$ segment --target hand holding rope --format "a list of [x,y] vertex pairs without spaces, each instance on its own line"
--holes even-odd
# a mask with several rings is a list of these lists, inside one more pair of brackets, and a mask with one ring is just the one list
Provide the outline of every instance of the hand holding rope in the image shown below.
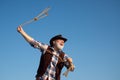
[[74,71],[75,67],[73,63],[72,62],[68,62],[69,64],[70,65],[66,66],[67,68],[67,72],[66,70],[63,74],[66,78],[67,76],[70,71]]

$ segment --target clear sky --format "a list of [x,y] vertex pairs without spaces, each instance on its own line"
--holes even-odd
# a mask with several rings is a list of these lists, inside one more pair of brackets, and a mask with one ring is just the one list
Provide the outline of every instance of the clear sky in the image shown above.
[[[0,45],[1,43],[0,50],[0,80],[35,80],[35,77],[39,62],[40,54],[39,50],[33,48],[27,43],[26,42],[16,30],[17,26],[18,26],[25,21],[26,21],[34,17],[38,14],[45,8],[49,6],[52,8],[49,12],[49,16],[36,22],[34,22],[30,24],[23,27],[24,30],[35,39],[44,43],[49,44],[49,40],[54,36],[57,34],[61,34],[65,37],[69,39],[68,40],[65,45],[64,52],[66,52],[71,58],[72,56],[75,66],[76,66],[75,71],[70,73],[67,78],[62,75],[61,76],[61,80],[120,80],[120,1],[118,0],[0,0]],[[67,69],[63,68],[62,74]]]

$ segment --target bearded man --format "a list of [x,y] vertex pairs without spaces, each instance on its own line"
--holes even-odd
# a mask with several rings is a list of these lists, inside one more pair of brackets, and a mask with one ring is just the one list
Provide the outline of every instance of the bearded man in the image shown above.
[[[67,68],[69,68],[71,63],[72,63],[72,58],[68,57],[62,50],[64,46],[64,45],[67,40],[66,38],[62,37],[62,35],[57,35],[50,39],[50,45],[44,44],[41,42],[37,41],[30,36],[25,32],[21,26],[20,25],[17,29],[17,30],[24,38],[32,47],[36,48],[41,51],[42,55],[41,53],[41,57],[39,65],[36,76],[36,80],[60,80],[60,76],[62,68],[65,66]],[[73,71],[74,70],[74,66],[70,68],[70,71]]]

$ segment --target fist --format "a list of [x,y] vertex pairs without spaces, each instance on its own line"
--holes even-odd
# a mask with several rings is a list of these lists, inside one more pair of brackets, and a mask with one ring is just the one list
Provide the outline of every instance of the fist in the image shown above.
[[19,33],[23,31],[22,27],[20,26],[16,28],[18,29],[17,30]]
[[75,67],[73,64],[71,64],[70,69],[70,71],[74,71]]

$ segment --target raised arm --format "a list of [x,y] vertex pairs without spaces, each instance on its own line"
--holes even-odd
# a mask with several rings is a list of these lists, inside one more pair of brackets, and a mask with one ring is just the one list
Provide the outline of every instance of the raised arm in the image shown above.
[[24,38],[28,43],[30,43],[31,46],[35,48],[41,49],[42,50],[46,50],[48,46],[49,45],[43,44],[42,43],[35,40],[24,31],[20,25],[17,29],[17,30]]
[[23,36],[26,41],[30,43],[33,39],[33,38],[26,33],[22,28],[20,25],[17,29],[18,32]]

